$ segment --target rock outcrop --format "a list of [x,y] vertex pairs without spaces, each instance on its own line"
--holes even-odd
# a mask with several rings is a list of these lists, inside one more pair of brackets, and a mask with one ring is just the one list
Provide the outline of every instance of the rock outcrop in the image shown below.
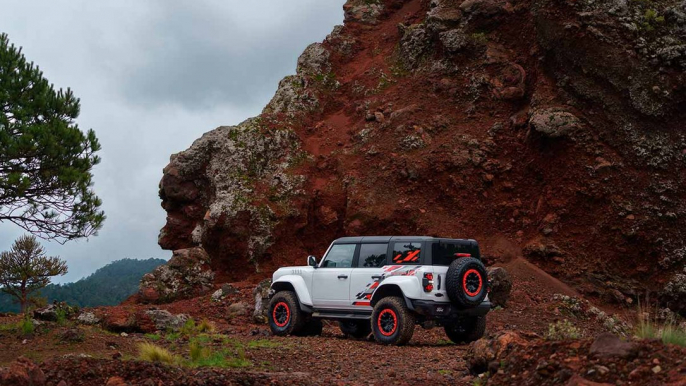
[[190,298],[208,292],[212,287],[214,274],[210,268],[210,256],[201,248],[196,247],[174,251],[172,258],[165,264],[158,267],[152,272],[143,276],[138,293],[138,301],[145,303],[163,303],[179,299]]
[[592,295],[636,300],[642,291],[661,292],[664,304],[686,313],[686,305],[678,300],[685,253],[686,206],[683,169],[686,162],[686,97],[684,8],[675,2],[609,2],[470,0],[405,0],[366,1],[350,0],[345,6],[345,21],[323,42],[309,46],[298,61],[296,73],[282,80],[274,97],[258,118],[207,132],[186,151],[173,155],[160,184],[160,194],[168,220],[159,237],[161,247],[172,250],[201,247],[211,256],[210,264],[220,282],[265,276],[278,266],[301,263],[308,254],[321,255],[332,238],[344,235],[383,234],[428,234],[479,239],[485,254],[501,239],[516,243],[539,267]]
[[268,319],[267,317],[268,313],[269,299],[268,297],[271,284],[271,279],[265,279],[258,284],[254,289],[253,294],[255,301],[253,316],[253,322],[262,324],[267,323]]
[[487,270],[490,283],[489,299],[494,307],[506,307],[513,285],[512,279],[508,272],[503,267],[488,267]]

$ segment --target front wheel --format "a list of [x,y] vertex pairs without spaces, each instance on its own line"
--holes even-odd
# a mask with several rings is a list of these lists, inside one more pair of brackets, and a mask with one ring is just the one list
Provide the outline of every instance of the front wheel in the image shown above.
[[403,300],[399,297],[387,297],[382,299],[375,305],[372,316],[372,330],[376,341],[383,344],[396,345],[403,345],[410,341],[414,332],[415,324],[415,319],[414,315],[406,306]]
[[464,342],[465,343],[469,343],[478,340],[485,334],[486,326],[486,316],[477,316],[473,317],[466,317],[446,325],[444,327],[446,334],[450,340],[457,344]]
[[280,291],[274,295],[269,304],[269,316],[268,314],[270,328],[273,334],[279,336],[283,336],[300,333],[306,321],[304,313],[300,310],[297,298],[294,292],[290,291]]

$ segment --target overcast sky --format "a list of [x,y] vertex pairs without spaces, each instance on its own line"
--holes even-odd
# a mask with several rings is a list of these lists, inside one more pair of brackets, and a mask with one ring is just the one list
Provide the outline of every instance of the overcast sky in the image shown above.
[[[170,258],[171,252],[161,250],[157,244],[158,233],[166,219],[158,197],[158,183],[171,154],[184,150],[198,137],[217,126],[236,124],[259,113],[272,96],[281,78],[295,71],[297,57],[309,43],[323,40],[336,24],[342,24],[344,0],[187,0],[121,0],[108,2],[87,0],[2,0],[0,31],[8,34],[11,42],[22,47],[24,55],[39,66],[48,80],[58,88],[70,87],[81,100],[81,115],[77,122],[82,129],[94,129],[102,145],[101,162],[94,171],[95,191],[103,201],[107,219],[98,236],[61,245],[54,243],[44,243],[50,255],[59,255],[68,262],[69,273],[54,282],[71,282],[86,276],[111,261],[126,258]],[[0,250],[6,250],[23,231],[12,224],[0,224]]]

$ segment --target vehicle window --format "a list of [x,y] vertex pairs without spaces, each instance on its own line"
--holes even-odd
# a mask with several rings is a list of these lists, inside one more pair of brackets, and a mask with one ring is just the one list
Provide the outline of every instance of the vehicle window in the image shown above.
[[421,242],[398,242],[394,243],[393,254],[393,264],[416,264],[419,262],[421,250]]
[[384,244],[361,244],[359,258],[358,263],[358,267],[364,267],[368,268],[381,267],[386,264],[386,259],[388,243]]
[[456,254],[458,253],[469,254],[474,257],[480,257],[474,254],[473,248],[468,245],[449,243],[442,243],[433,243],[432,250],[432,264],[434,265],[449,266],[453,260],[457,258]]
[[329,268],[348,268],[352,267],[353,258],[356,246],[355,244],[338,244],[332,246],[325,258],[325,259],[320,267]]

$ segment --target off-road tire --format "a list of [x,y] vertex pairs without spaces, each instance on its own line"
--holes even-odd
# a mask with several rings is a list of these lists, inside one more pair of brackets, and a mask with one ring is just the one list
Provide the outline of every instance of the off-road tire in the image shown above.
[[279,336],[283,336],[300,333],[304,326],[306,321],[306,315],[300,309],[296,294],[291,291],[280,291],[273,296],[269,304],[268,313],[269,326],[273,334]]
[[299,336],[319,336],[322,334],[323,326],[322,320],[317,318],[308,318],[299,332],[293,334]]
[[444,329],[446,334],[451,341],[457,344],[462,343],[469,343],[477,340],[484,336],[486,328],[486,316],[481,316],[465,317],[456,322],[444,325]]
[[372,315],[371,325],[375,340],[380,343],[391,345],[403,345],[409,342],[413,335],[415,324],[415,316],[407,307],[403,299],[399,297],[388,296],[382,299],[375,305]]
[[362,339],[367,337],[372,331],[371,324],[369,320],[346,320],[344,321],[339,321],[339,326],[344,335],[352,337],[358,339]]
[[458,258],[451,263],[446,274],[446,291],[451,302],[461,308],[471,308],[481,304],[487,294],[487,272],[485,267],[479,259],[467,257],[465,258]]

